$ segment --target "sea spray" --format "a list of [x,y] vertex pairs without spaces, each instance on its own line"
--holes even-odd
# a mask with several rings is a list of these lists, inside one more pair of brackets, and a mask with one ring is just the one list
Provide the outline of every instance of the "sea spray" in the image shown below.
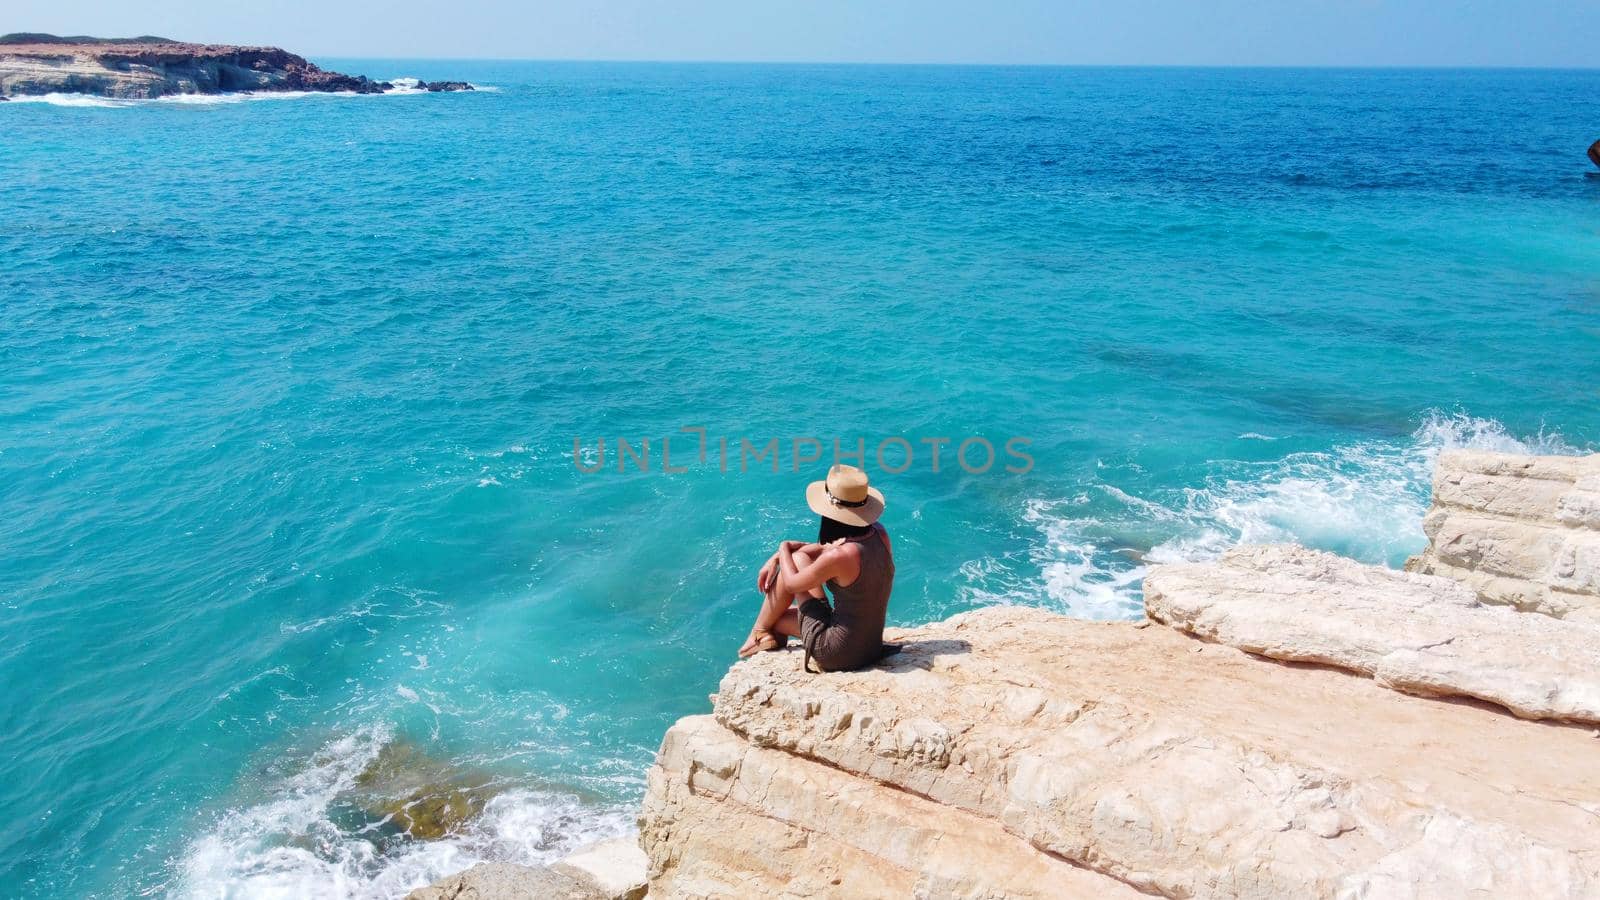
[[1027,499],[1018,517],[1038,534],[1027,554],[1030,565],[1021,568],[990,559],[969,561],[961,570],[969,603],[1037,603],[1074,615],[1101,619],[1132,618],[1141,615],[1141,583],[1148,564],[1209,560],[1234,545],[1288,542],[1331,551],[1365,562],[1397,566],[1426,544],[1420,525],[1429,503],[1433,462],[1444,449],[1462,448],[1520,453],[1569,454],[1581,452],[1557,434],[1542,430],[1520,439],[1495,420],[1434,411],[1426,414],[1409,439],[1360,441],[1260,462],[1213,460],[1201,484],[1159,491],[1152,498],[1138,497],[1109,482],[1086,483],[1068,499]]
[[[396,823],[393,814],[406,806],[387,802],[397,783],[408,801],[416,801],[415,778],[454,778],[439,762],[421,758],[415,747],[398,741],[388,726],[366,727],[327,743],[298,769],[261,787],[265,798],[224,812],[183,854],[176,893],[197,900],[223,895],[240,898],[317,898],[363,900],[402,896],[409,890],[487,860],[537,865],[550,862],[584,844],[625,833],[632,827],[632,809],[606,806],[559,790],[507,787],[493,794],[445,830],[421,839]],[[360,810],[375,803],[382,815],[375,819]],[[475,791],[482,782],[469,779],[461,783]]]

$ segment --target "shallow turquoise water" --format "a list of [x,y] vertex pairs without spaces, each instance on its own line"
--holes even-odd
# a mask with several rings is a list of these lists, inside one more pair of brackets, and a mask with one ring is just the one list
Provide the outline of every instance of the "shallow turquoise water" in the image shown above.
[[[831,458],[791,471],[791,439],[908,440],[918,453],[901,475],[879,471],[900,565],[892,618],[914,624],[987,603],[1030,603],[1101,618],[1134,615],[1144,561],[1206,557],[1237,541],[1290,539],[1393,565],[1418,548],[1432,454],[1459,445],[1571,452],[1600,442],[1600,181],[1584,175],[1599,73],[685,66],[333,61],[373,76],[465,77],[497,89],[476,94],[107,105],[0,105],[0,498],[0,777],[12,798],[0,826],[0,881],[29,895],[388,896],[481,858],[543,860],[588,837],[626,828],[659,734],[676,716],[701,711],[754,612],[753,569],[773,540],[812,531],[800,494]],[[388,741],[408,741],[457,766],[494,773],[508,789],[466,833],[428,844],[369,829],[352,809],[353,776]],[[1031,471],[966,473],[947,456],[966,437],[1029,439]],[[782,442],[781,470],[738,471],[738,439]],[[693,425],[708,429],[712,461],[662,475],[659,442],[671,434],[674,464],[691,461]],[[653,440],[652,472],[616,472],[615,439]],[[604,436],[608,470],[585,475],[573,463],[575,437],[590,461]],[[935,473],[922,440],[952,438]],[[715,466],[716,438],[734,442],[731,472]]]

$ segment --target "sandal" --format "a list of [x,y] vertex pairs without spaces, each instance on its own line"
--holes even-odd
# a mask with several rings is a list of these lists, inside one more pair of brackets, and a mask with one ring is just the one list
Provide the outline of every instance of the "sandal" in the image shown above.
[[738,652],[739,658],[744,659],[752,657],[758,652],[775,650],[783,648],[787,643],[787,636],[777,635],[767,631],[753,631],[750,637]]

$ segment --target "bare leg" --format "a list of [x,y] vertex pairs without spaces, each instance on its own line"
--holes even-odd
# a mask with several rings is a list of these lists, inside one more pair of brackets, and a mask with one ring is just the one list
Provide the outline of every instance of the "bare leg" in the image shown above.
[[[798,595],[781,594],[775,589],[769,590],[765,596],[762,607],[752,628],[750,636],[740,651],[744,655],[765,637],[777,634],[792,636],[799,635],[798,612],[791,609],[794,605],[807,599],[824,596],[821,588]],[[797,551],[791,555],[796,568],[804,568],[813,561],[807,553]]]
[[[769,590],[764,601],[762,609],[757,618],[753,630],[757,632],[771,632],[775,630],[782,616],[794,605],[814,597],[819,598],[823,596],[821,589],[817,588],[805,593],[796,595],[780,595],[774,590]],[[810,555],[802,551],[794,551],[792,558],[796,569],[802,569],[810,565],[813,561]]]
[[792,637],[801,637],[801,625],[799,612],[797,608],[791,608],[783,612],[772,631],[772,633]]

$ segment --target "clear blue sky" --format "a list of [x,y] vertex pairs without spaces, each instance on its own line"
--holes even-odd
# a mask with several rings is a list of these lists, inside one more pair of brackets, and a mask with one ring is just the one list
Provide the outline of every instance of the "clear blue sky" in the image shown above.
[[588,59],[1106,64],[1592,66],[1600,62],[1600,3],[1595,0],[1015,0],[453,0],[391,0],[353,3],[336,0],[170,0],[164,3],[129,3],[124,0],[6,0],[0,7],[0,31],[41,31],[119,36],[146,33],[199,41],[274,44],[312,56]]

